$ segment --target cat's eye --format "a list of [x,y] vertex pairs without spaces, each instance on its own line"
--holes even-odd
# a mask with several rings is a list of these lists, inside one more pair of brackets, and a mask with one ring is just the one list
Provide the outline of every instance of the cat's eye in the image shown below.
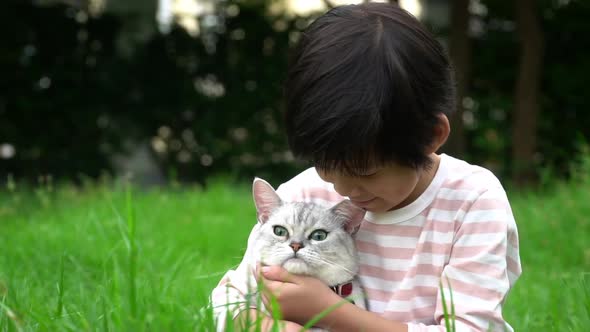
[[316,230],[312,232],[309,237],[310,240],[321,241],[325,240],[328,234],[328,232],[324,230]]
[[274,226],[273,229],[273,233],[278,236],[280,237],[284,237],[288,236],[288,232],[287,229],[281,226]]

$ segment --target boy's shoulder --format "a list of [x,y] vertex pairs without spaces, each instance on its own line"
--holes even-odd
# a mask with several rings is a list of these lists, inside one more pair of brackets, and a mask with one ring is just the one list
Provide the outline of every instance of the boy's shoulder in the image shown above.
[[503,187],[500,181],[493,172],[481,166],[471,164],[463,160],[445,154],[441,155],[442,160],[445,164],[446,172],[446,178],[443,184],[443,188],[477,192],[482,193],[489,190],[499,190],[504,191]]

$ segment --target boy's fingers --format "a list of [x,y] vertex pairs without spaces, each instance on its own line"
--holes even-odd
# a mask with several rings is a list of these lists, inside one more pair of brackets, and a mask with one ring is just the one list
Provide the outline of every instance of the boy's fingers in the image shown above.
[[262,300],[264,304],[267,308],[271,308],[271,302],[273,298],[276,300],[280,294],[281,288],[284,283],[276,281],[265,280],[264,285],[261,290],[261,294]]
[[257,281],[260,282],[262,278],[262,274],[261,269],[262,266],[260,262],[256,262],[256,264],[253,270],[253,273]]
[[284,283],[279,281],[265,280],[264,283],[264,291],[271,293],[277,296],[278,296],[279,293],[281,288],[284,284]]
[[280,266],[265,266],[260,268],[262,273],[265,279],[284,282],[293,283],[297,284],[298,280],[297,276],[291,274],[286,270]]

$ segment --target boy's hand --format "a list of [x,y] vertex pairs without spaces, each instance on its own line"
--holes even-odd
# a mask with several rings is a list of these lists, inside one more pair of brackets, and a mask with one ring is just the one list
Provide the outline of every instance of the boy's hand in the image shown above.
[[271,307],[271,298],[274,297],[277,301],[284,319],[288,321],[295,322],[304,325],[315,316],[331,306],[343,300],[321,281],[315,278],[311,277],[290,274],[283,268],[279,266],[270,266],[259,269],[260,276],[259,280],[263,285],[263,301],[267,308]]
[[[279,331],[284,332],[301,332],[303,328],[303,326],[293,322],[287,321],[280,321],[279,324],[280,326]],[[269,332],[272,331],[272,323],[270,326]]]
[[[239,314],[234,321],[234,331],[241,331],[266,332],[277,331],[274,327],[275,321],[270,317],[254,309],[249,309]],[[279,326],[278,331],[285,332],[301,332],[303,326],[293,322],[285,321],[276,321]],[[260,319],[259,330],[256,329],[256,321]]]

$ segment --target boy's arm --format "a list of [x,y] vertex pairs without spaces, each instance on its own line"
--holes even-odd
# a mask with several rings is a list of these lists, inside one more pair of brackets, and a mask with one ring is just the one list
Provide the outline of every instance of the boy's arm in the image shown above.
[[406,324],[385,319],[377,314],[362,309],[343,299],[320,281],[312,277],[290,274],[284,269],[278,266],[272,266],[262,270],[262,280],[267,290],[264,294],[265,298],[271,294],[280,306],[283,314],[287,319],[303,324],[314,318],[320,313],[328,312],[315,326],[334,332],[363,331],[407,332],[408,328]]
[[275,322],[273,318],[262,312],[256,309],[249,309],[239,313],[234,320],[234,331],[250,331],[257,332],[272,331],[275,324],[278,324],[280,332],[300,332],[303,326],[292,322],[279,320]]
[[[480,195],[465,212],[458,224],[449,261],[443,270],[442,281],[446,305],[449,313],[454,304],[456,331],[512,331],[511,327],[505,321],[502,314],[503,304],[509,291],[521,273],[518,245],[517,229],[507,197],[502,188],[491,188]],[[408,324],[410,332],[444,331],[445,322],[441,292],[439,288],[434,320],[441,326],[427,326],[423,324]],[[453,302],[451,305],[451,294]]]

